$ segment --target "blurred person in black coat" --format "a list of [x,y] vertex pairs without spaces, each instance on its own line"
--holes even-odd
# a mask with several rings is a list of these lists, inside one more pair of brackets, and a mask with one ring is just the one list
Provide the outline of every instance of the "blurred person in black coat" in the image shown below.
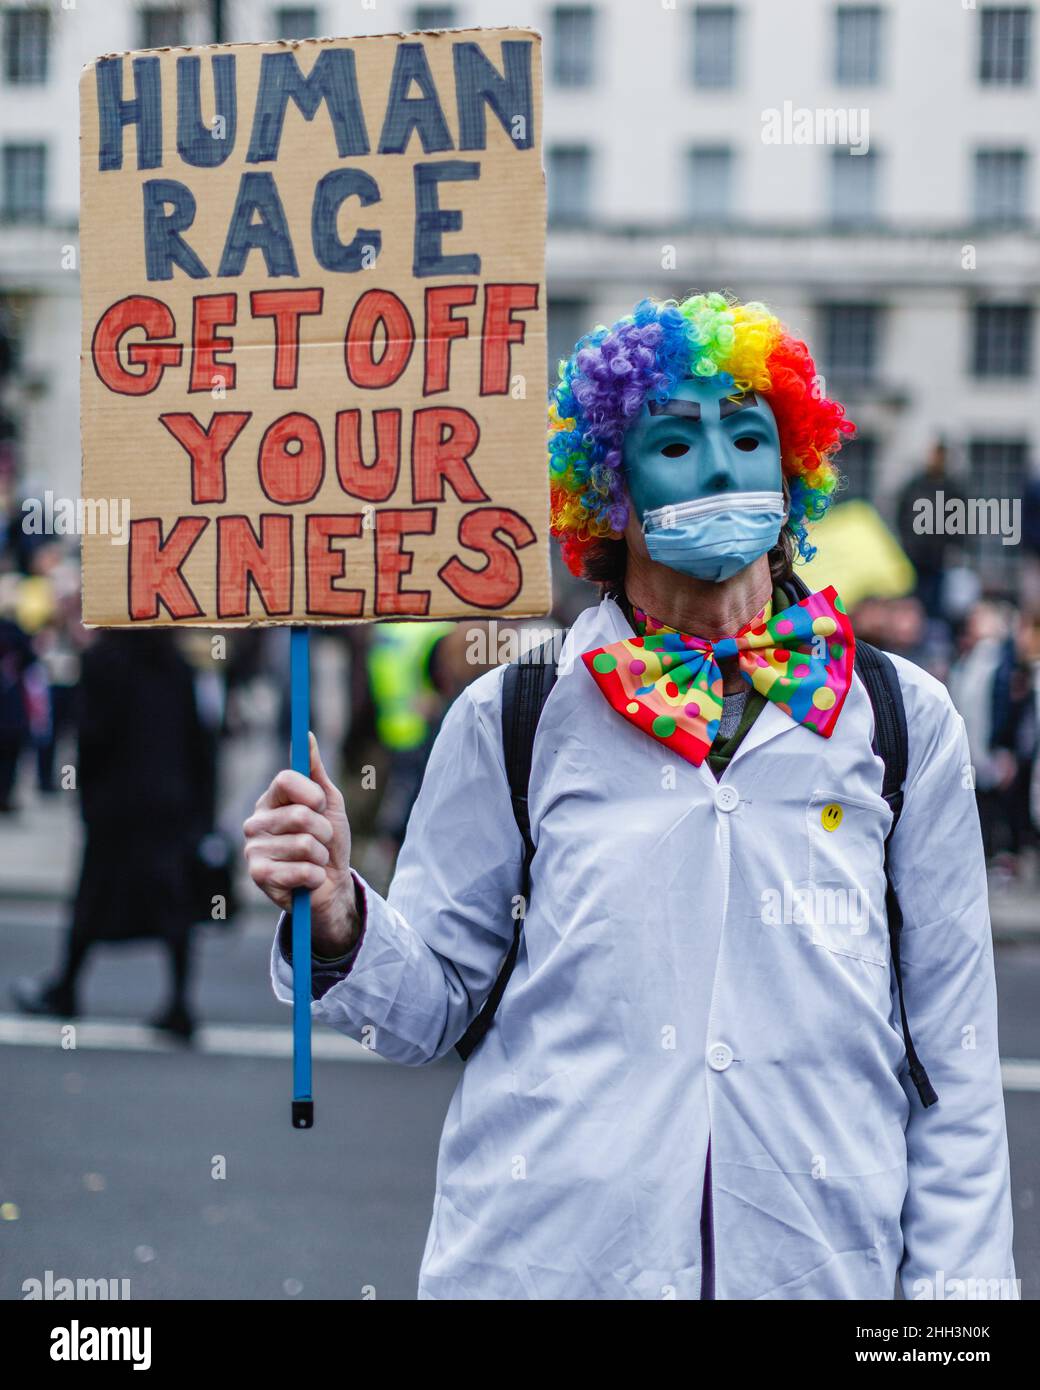
[[14,794],[20,755],[28,740],[29,721],[25,689],[25,677],[35,660],[30,640],[14,620],[0,614],[0,815],[14,810]]
[[[897,505],[897,525],[902,545],[917,574],[916,594],[930,618],[945,619],[944,592],[945,573],[957,548],[957,537],[951,540],[943,527],[936,524],[936,519],[943,517],[946,500],[964,500],[964,494],[958,482],[947,473],[948,451],[943,439],[936,439],[931,447],[924,469],[911,477],[901,491]],[[917,505],[927,501],[928,509],[920,511]]]
[[81,872],[62,966],[57,976],[41,981],[21,981],[15,988],[16,1002],[24,1012],[73,1016],[77,1013],[77,981],[90,948],[97,942],[153,938],[164,942],[170,966],[170,999],[153,1025],[186,1040],[194,1026],[188,1004],[191,927],[203,915],[195,888],[198,844],[214,823],[216,737],[201,721],[195,695],[193,672],[170,633],[157,628],[138,631],[104,633],[84,655],[81,680],[78,779],[86,835]]

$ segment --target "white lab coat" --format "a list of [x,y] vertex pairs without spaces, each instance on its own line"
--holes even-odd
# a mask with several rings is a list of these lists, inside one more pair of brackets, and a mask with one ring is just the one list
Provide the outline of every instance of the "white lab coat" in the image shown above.
[[[872,707],[857,678],[829,741],[799,726],[772,704],[763,709],[721,778],[676,757],[612,710],[578,658],[580,653],[633,634],[619,607],[608,599],[580,614],[561,651],[561,675],[544,708],[534,750],[530,804],[535,853],[521,952],[492,1029],[465,1067],[445,1120],[420,1298],[699,1299],[703,1285],[699,1224],[709,1133],[716,1298],[725,1299],[892,1299],[898,1274],[907,1298],[958,1296],[957,1280],[1013,1281],[1011,1209],[987,887],[963,724],[939,682],[897,657],[910,730],[909,784],[891,855],[905,920],[902,959],[912,1036],[941,1099],[925,1111],[910,1083],[891,979],[884,905],[883,841],[892,815],[881,797],[882,765],[871,751]],[[510,806],[500,736],[501,667],[473,683],[451,707],[435,744],[387,900],[366,885],[367,927],[351,973],[312,1006],[313,1016],[404,1064],[423,1064],[450,1051],[490,990],[511,937],[522,849]],[[276,947],[271,964],[277,996],[291,999],[291,971]],[[973,1296],[1015,1296],[1012,1286],[987,1285]],[[823,809],[841,806],[838,828],[824,829]]]

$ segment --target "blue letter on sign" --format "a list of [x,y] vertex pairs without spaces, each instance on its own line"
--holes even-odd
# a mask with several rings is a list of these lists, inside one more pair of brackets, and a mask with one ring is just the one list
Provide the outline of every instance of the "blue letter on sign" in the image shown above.
[[223,122],[223,129],[219,131],[203,122],[201,112],[200,79],[200,58],[191,56],[180,57],[177,61],[177,93],[178,105],[177,146],[180,156],[186,163],[198,167],[215,167],[223,163],[231,152],[235,140],[237,115],[235,61],[235,55],[221,54],[211,58],[215,96],[215,113]]
[[416,212],[413,260],[413,275],[417,277],[437,275],[480,275],[480,255],[473,253],[443,255],[441,243],[442,233],[461,230],[463,214],[457,209],[440,209],[438,183],[443,180],[465,181],[480,179],[480,165],[475,162],[451,160],[436,164],[415,164],[414,177]]
[[340,240],[337,231],[337,217],[340,206],[348,197],[356,196],[363,207],[379,201],[381,197],[377,183],[364,171],[349,168],[331,171],[320,180],[316,188],[312,211],[312,240],[315,256],[321,266],[330,271],[354,272],[362,268],[365,248],[371,248],[373,262],[381,247],[381,232],[377,230],[359,229],[353,241],[348,246]]
[[[516,148],[530,148],[534,141],[530,41],[502,41],[505,76],[501,75],[475,42],[461,42],[453,45],[459,128],[459,149],[485,149],[486,143],[485,103],[491,106]],[[514,132],[513,122],[519,118],[523,121]]]
[[121,169],[123,162],[123,128],[130,124],[137,124],[137,168],[142,169],[160,168],[162,160],[162,116],[159,60],[156,56],[133,59],[135,95],[134,100],[122,100],[122,58],[108,58],[99,60],[96,65],[96,82],[99,117],[99,171]]
[[[437,153],[454,148],[423,46],[419,44],[404,43],[398,46],[379,148],[380,153],[400,154],[404,152],[413,129],[419,130],[424,153]],[[407,94],[414,80],[424,95],[410,99]]]
[[[192,225],[196,209],[195,198],[183,183],[167,179],[153,179],[143,183],[144,207],[143,223],[147,279],[152,280],[168,280],[173,278],[173,265],[178,265],[190,278],[207,278],[209,271],[179,233]],[[172,211],[167,213],[165,204],[172,204]]]
[[340,157],[369,154],[369,143],[356,80],[354,53],[348,49],[323,49],[306,79],[301,73],[292,52],[262,54],[260,79],[247,162],[254,163],[277,159],[287,104],[292,99],[308,122],[313,119],[322,100],[327,101]]
[[[250,250],[259,249],[263,254],[269,276],[298,276],[298,271],[285,214],[272,175],[266,172],[248,172],[243,174],[218,272],[219,276],[236,276],[241,274]],[[251,221],[255,212],[260,214],[260,222]]]

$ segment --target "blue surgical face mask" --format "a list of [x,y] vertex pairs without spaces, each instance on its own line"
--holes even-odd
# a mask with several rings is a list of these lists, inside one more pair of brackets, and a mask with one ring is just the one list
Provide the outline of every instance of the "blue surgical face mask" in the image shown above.
[[777,543],[786,515],[783,492],[727,492],[675,503],[645,511],[643,518],[643,533],[650,559],[672,569],[700,579],[717,582],[727,580],[765,554]]

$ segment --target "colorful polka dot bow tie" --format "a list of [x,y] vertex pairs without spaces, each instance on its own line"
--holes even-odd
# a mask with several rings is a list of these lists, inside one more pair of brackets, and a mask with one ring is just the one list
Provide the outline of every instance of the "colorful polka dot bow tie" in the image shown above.
[[734,636],[708,642],[659,623],[635,608],[636,636],[582,654],[582,660],[614,710],[696,766],[705,759],[717,732],[722,710],[723,680],[719,662],[735,657],[746,682],[795,721],[823,738],[831,735],[852,680],[855,640],[845,608],[832,586],[770,617],[771,603]]

